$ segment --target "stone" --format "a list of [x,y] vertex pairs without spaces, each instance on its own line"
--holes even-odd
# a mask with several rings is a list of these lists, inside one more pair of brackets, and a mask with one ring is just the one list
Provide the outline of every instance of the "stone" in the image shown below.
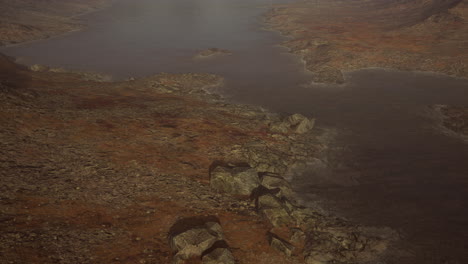
[[187,231],[176,236],[172,239],[171,243],[174,249],[178,252],[177,255],[182,256],[185,260],[193,256],[198,256],[202,254],[206,250],[211,247],[214,243],[222,238],[218,234],[211,232],[206,228],[196,228]]
[[310,119],[300,114],[297,113],[290,116],[281,122],[277,122],[273,123],[270,124],[270,129],[272,132],[279,133],[287,133],[290,131],[292,131],[298,134],[303,134],[309,131],[313,128],[315,123],[315,119]]
[[255,189],[260,185],[260,181],[256,169],[246,166],[238,167],[225,165],[227,166],[218,166],[210,172],[210,184],[211,188],[215,190],[220,192],[224,192],[236,195],[250,196],[251,192]]
[[287,120],[295,133],[302,134],[306,133],[314,127],[315,119],[310,119],[300,114],[296,114],[289,116]]
[[291,200],[294,194],[290,185],[288,181],[282,177],[276,174],[269,173],[265,173],[261,175],[261,184],[265,187],[269,189],[279,189],[280,191],[277,196],[284,197],[285,197]]
[[32,65],[30,68],[30,70],[37,72],[44,72],[49,70],[49,67],[43,65],[35,64],[36,65]]
[[261,195],[257,198],[257,207],[259,211],[273,226],[277,227],[287,225],[293,223],[293,219],[285,207],[281,200],[272,194],[269,193]]
[[234,264],[236,263],[234,258],[232,254],[228,248],[217,248],[202,257],[202,263],[205,264]]
[[304,231],[303,231],[299,228],[292,228],[290,229],[291,233],[290,241],[294,243],[302,244],[305,242],[306,236]]
[[310,264],[325,264],[332,263],[330,262],[334,259],[332,255],[333,254],[327,253],[323,253],[325,254],[321,254],[309,255],[305,257],[305,263]]
[[[206,251],[212,247],[215,243],[224,239],[221,227],[219,223],[211,221],[203,222],[203,220],[195,219],[184,219],[173,226],[170,237],[170,245],[172,249],[176,254],[173,259],[173,263],[183,263],[183,261],[193,257],[199,257]],[[191,224],[194,223],[192,227],[187,227],[187,225]],[[182,230],[176,230],[182,228]],[[179,225],[179,227],[175,226]]]
[[285,240],[270,232],[269,232],[267,236],[268,236],[268,240],[271,247],[275,249],[289,257],[292,255],[295,248],[292,244]]

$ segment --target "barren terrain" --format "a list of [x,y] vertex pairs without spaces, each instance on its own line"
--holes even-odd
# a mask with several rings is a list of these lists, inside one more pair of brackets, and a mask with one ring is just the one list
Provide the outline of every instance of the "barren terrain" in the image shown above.
[[372,67],[380,67],[404,70],[437,72],[460,77],[468,77],[468,22],[468,2],[463,0],[438,1],[431,0],[394,1],[378,0],[372,1],[309,0],[275,7],[267,16],[267,21],[272,28],[292,38],[283,44],[296,54],[302,57],[307,69],[311,71],[315,82],[332,83],[344,83],[343,72]]
[[78,15],[94,11],[104,6],[110,2],[106,0],[77,0],[73,1],[45,0],[38,1],[32,0],[0,0],[0,46],[47,38],[59,34],[81,29],[84,25],[76,18]]

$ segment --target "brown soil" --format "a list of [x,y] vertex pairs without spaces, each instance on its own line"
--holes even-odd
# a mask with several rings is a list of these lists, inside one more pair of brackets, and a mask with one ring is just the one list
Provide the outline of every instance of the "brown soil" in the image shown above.
[[354,1],[332,0],[308,0],[276,7],[267,16],[267,21],[273,29],[293,38],[283,44],[293,52],[301,56],[304,60],[307,69],[314,73],[314,82],[339,83],[345,82],[341,72],[371,67],[380,67],[404,70],[432,71],[460,77],[468,77],[468,1],[464,0],[439,1],[435,0],[416,0],[394,1],[380,0],[370,1],[360,0]]
[[76,18],[78,15],[94,11],[106,5],[110,0],[77,0],[71,1],[49,0],[17,0],[13,1],[9,0],[0,0],[0,46],[41,39],[59,34],[81,29],[84,26]]
[[271,119],[268,114],[252,107],[231,105],[203,92],[202,87],[219,83],[220,77],[206,74],[159,75],[140,80],[114,83],[86,81],[79,75],[71,73],[33,72],[15,64],[4,56],[0,56],[0,178],[0,258],[2,263],[170,263],[172,255],[167,239],[168,232],[177,219],[188,216],[217,216],[220,220],[227,241],[239,263],[298,263],[300,257],[287,258],[268,246],[266,235],[271,226],[255,213],[252,203],[212,192],[209,186],[208,170],[211,163],[233,155],[233,151],[249,144],[262,145],[271,152],[290,147],[292,135],[269,132],[266,120]]

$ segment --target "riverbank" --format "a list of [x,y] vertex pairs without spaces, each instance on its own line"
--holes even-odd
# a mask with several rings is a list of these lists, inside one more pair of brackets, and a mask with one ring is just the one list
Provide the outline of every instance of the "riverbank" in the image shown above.
[[468,33],[468,2],[459,0],[445,1],[406,1],[397,4],[386,1],[333,1],[312,0],[276,6],[266,16],[266,22],[274,29],[291,38],[282,44],[293,53],[300,55],[304,60],[306,68],[313,73],[313,82],[324,83],[345,83],[343,72],[372,67],[389,68],[408,71],[431,71],[464,78],[468,77],[468,57],[466,53]]
[[106,0],[84,0],[67,2],[51,0],[43,1],[29,1],[25,0],[15,1],[2,0],[0,3],[0,46],[7,46],[47,38],[61,34],[83,29],[85,26],[79,21],[79,16],[94,12],[107,6],[110,1]]

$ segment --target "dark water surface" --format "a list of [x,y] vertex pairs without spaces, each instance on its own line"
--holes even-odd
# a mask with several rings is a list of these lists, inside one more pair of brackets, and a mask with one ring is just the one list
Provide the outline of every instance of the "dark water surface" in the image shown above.
[[[274,46],[284,40],[277,33],[260,30],[260,15],[267,10],[270,0],[138,0],[117,0],[113,7],[82,18],[90,25],[89,29],[46,40],[7,48],[0,51],[20,58],[21,62],[29,64],[37,63],[57,67],[95,71],[111,74],[117,79],[145,76],[159,72],[204,72],[222,74],[226,79],[225,91],[234,101],[261,105],[276,111],[301,113],[317,117],[319,126],[336,129],[337,133],[330,152],[330,168],[323,171],[307,173],[293,180],[294,186],[306,201],[319,201],[320,205],[343,216],[365,224],[391,227],[404,233],[404,240],[409,243],[408,250],[419,258],[405,263],[468,263],[468,144],[434,130],[435,121],[428,116],[429,105],[440,104],[468,105],[468,81],[435,75],[369,69],[348,74],[347,84],[342,86],[329,86],[321,85],[303,86],[311,80],[298,59],[285,53],[284,49]],[[192,60],[196,52],[211,47],[230,49],[234,55],[202,60]]]

